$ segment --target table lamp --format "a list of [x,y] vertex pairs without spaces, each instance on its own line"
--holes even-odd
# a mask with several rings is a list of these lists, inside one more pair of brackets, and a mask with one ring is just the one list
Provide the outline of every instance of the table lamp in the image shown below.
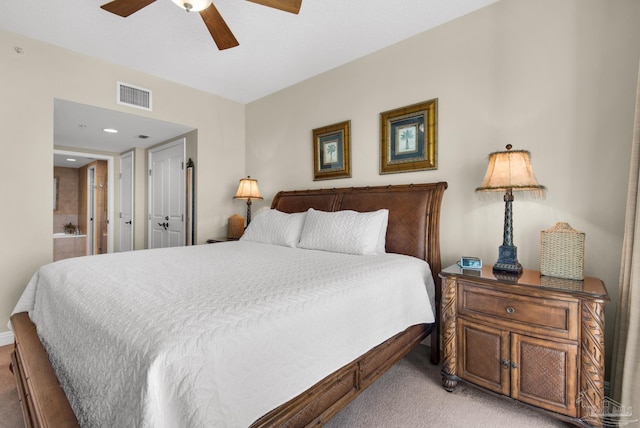
[[240,179],[238,188],[234,198],[235,199],[247,200],[247,227],[251,220],[251,205],[253,199],[258,199],[262,200],[258,186],[258,183],[256,179],[252,179],[249,175],[247,178]]
[[523,269],[517,258],[517,248],[513,243],[513,223],[512,203],[514,199],[513,192],[527,192],[536,197],[544,197],[546,188],[537,182],[531,165],[529,152],[524,150],[511,150],[512,146],[508,144],[505,151],[490,153],[486,175],[481,186],[476,188],[476,192],[504,192],[505,211],[504,218],[503,242],[499,249],[498,259],[493,268],[493,272],[500,272],[520,274]]

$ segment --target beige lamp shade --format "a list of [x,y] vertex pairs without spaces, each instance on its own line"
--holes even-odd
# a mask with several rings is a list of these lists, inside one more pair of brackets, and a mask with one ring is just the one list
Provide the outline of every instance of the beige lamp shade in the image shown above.
[[524,150],[508,150],[512,147],[509,144],[506,151],[495,152],[490,154],[486,175],[481,186],[475,189],[478,192],[504,192],[510,189],[512,191],[524,191],[531,192],[540,197],[544,195],[546,188],[539,184],[535,176],[531,165],[529,152]]
[[234,199],[250,200],[257,199],[263,199],[260,194],[257,180],[248,177],[240,180],[238,188],[236,193]]

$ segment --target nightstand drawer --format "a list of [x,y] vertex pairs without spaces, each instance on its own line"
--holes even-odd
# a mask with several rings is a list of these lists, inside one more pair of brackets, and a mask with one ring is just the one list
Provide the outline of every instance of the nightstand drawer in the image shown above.
[[521,325],[530,332],[572,340],[577,340],[578,301],[539,297],[533,297],[482,287],[470,282],[459,281],[458,313],[462,316],[469,316],[485,320],[490,323],[496,323],[508,326],[515,325]]

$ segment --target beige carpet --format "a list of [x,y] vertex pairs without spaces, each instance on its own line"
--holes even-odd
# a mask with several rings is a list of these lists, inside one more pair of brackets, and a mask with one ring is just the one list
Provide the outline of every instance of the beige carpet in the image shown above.
[[14,345],[0,347],[0,427],[5,428],[24,428],[21,410],[19,402],[13,374],[9,369],[10,359],[10,354]]
[[[524,428],[567,427],[568,425],[527,408],[513,401],[499,398],[462,384],[452,393],[448,393],[442,389],[439,372],[441,366],[433,366],[428,361],[428,348],[419,346],[409,354],[326,425],[327,428],[410,428],[435,427],[439,428],[456,427],[475,428],[488,427],[492,428],[511,427]],[[23,428],[22,417],[12,373],[9,370],[10,353],[12,346],[0,347],[0,428]]]
[[462,383],[450,394],[441,387],[440,366],[435,366],[429,363],[429,348],[421,345],[413,350],[370,387],[325,425],[326,428],[420,428],[424,427],[451,428],[503,428],[525,428],[568,427],[568,424],[532,410],[514,401],[494,396]]

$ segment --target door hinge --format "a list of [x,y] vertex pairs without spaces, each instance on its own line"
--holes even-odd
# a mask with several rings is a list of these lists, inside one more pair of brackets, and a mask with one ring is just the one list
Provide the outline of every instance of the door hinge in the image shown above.
[[122,218],[122,212],[119,213],[119,218]]
[[184,214],[181,214],[181,221],[184,222]]
[[150,168],[149,170],[149,176],[153,175],[152,174],[152,170]]
[[185,165],[183,160],[181,163],[181,169],[184,170],[185,169]]
[[122,179],[122,173],[119,173],[119,179]]

